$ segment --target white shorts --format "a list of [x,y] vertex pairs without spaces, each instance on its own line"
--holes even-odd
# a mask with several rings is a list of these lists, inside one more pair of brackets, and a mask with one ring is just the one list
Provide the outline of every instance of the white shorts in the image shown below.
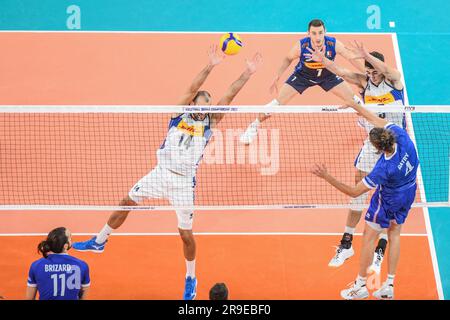
[[[156,166],[152,171],[138,181],[131,189],[128,194],[131,199],[137,203],[149,198],[167,198],[172,206],[194,206],[194,199],[195,177],[189,176],[181,176],[159,166]],[[176,210],[178,221],[178,228],[185,230],[191,230],[193,223],[193,210]]]
[[359,153],[354,163],[355,167],[361,171],[368,173],[372,171],[376,164],[382,153],[378,153],[377,149],[373,146],[368,138],[364,141],[364,144]]

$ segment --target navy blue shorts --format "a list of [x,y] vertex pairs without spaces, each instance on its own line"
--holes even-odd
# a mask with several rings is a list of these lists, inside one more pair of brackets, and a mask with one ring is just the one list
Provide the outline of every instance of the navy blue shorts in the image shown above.
[[295,89],[301,94],[308,88],[313,86],[318,85],[325,91],[329,91],[330,90],[344,81],[344,80],[336,75],[332,74],[332,75],[325,78],[317,78],[313,80],[310,80],[299,73],[295,72],[284,82],[291,86]]
[[399,225],[404,223],[408,215],[410,209],[414,201],[416,193],[417,185],[415,184],[404,190],[402,190],[392,194],[386,194],[380,195],[380,189],[378,186],[371,199],[370,205],[366,214],[365,220],[378,224],[383,228],[389,228],[392,219]]

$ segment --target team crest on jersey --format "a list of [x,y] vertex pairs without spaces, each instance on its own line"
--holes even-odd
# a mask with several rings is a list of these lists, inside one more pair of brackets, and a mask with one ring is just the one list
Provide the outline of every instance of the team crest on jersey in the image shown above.
[[183,119],[177,126],[177,129],[180,130],[185,133],[192,136],[203,136],[204,132],[204,126],[202,125],[191,125],[187,124]]
[[333,45],[334,47],[334,42],[332,41],[326,41],[326,43],[327,45],[332,47]]

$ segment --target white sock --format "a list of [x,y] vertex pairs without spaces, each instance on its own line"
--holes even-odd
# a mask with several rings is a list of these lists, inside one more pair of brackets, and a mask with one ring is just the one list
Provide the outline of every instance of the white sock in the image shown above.
[[392,275],[388,274],[387,281],[386,280],[387,285],[392,285],[393,287],[395,275]]
[[98,234],[95,242],[98,244],[103,244],[108,238],[111,233],[112,233],[113,229],[107,224],[105,224],[105,225],[101,231]]
[[187,270],[186,274],[186,278],[188,277],[195,278],[195,259],[191,261],[185,260],[186,262],[186,270]]
[[387,241],[388,241],[388,235],[385,233],[381,232],[379,235],[379,239],[383,239]]
[[359,275],[358,274],[356,281],[356,286],[361,287],[366,285],[367,278],[366,277],[362,277]]
[[[276,106],[280,105],[280,104],[277,99],[273,99],[271,102],[266,105],[267,106]],[[271,114],[269,113],[265,113],[266,116],[268,116]]]
[[355,230],[355,228],[353,228],[346,226],[345,229],[344,233],[347,233],[353,235]]

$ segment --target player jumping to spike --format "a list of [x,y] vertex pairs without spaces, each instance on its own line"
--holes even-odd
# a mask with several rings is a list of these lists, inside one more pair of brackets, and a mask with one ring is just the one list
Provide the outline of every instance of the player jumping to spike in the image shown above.
[[353,103],[352,107],[375,127],[369,132],[369,141],[382,155],[376,163],[372,171],[355,186],[349,186],[339,181],[327,172],[325,165],[316,165],[312,173],[323,179],[340,191],[352,197],[357,197],[367,192],[371,189],[375,190],[365,217],[366,223],[361,252],[359,273],[355,282],[347,289],[341,291],[341,296],[345,299],[366,299],[369,295],[366,285],[368,269],[371,263],[376,240],[383,229],[388,229],[390,248],[388,258],[388,277],[379,290],[374,292],[374,296],[379,299],[394,299],[394,279],[400,254],[400,237],[401,229],[407,217],[416,195],[416,178],[419,162],[415,146],[405,130],[400,127],[381,118],[376,114],[369,111],[357,103]]
[[[342,99],[345,103],[359,99],[353,93],[351,88],[343,79],[326,69],[324,65],[319,61],[315,61],[306,55],[310,53],[307,48],[322,50],[328,59],[334,60],[337,54],[341,55],[352,63],[358,69],[363,70],[363,66],[355,60],[356,56],[352,51],[347,49],[340,41],[333,37],[326,36],[325,24],[320,20],[315,19],[310,22],[308,26],[308,36],[299,41],[293,46],[284,59],[271,86],[271,92],[276,91],[278,94],[277,98],[270,102],[267,106],[285,105],[297,94],[301,94],[310,87],[318,85],[325,91],[330,92]],[[261,123],[270,117],[270,115],[261,113],[254,122],[252,122],[241,136],[240,141],[245,144],[249,144],[256,138],[258,129]],[[287,80],[278,93],[277,83],[280,77],[295,59],[300,59],[293,74]]]
[[[214,113],[185,113],[181,114],[174,114],[170,120],[168,131],[166,138],[157,152],[158,162],[154,169],[138,181],[131,189],[128,195],[118,204],[122,206],[136,206],[143,200],[149,198],[167,198],[173,206],[193,206],[196,171],[214,127],[222,120],[224,114]],[[195,276],[195,268],[196,246],[192,230],[193,220],[193,210],[176,210],[179,233],[183,242],[183,247],[187,270],[185,282],[184,299],[189,300],[195,299],[196,295],[197,280]],[[180,105],[212,105],[211,95],[207,92],[199,90],[214,67],[223,60],[223,56],[214,45],[209,51],[209,63],[195,78],[178,103]],[[126,219],[129,211],[114,211],[99,234],[86,242],[73,243],[73,248],[80,251],[103,252],[107,240],[112,231],[120,227]],[[262,60],[258,52],[251,60],[246,62],[246,69],[236,81],[232,83],[223,97],[219,100],[218,105],[229,105],[257,69]]]
[[[317,50],[306,48],[311,52],[307,56],[317,61],[322,62],[327,69],[351,83],[357,86],[360,90],[363,100],[366,105],[404,105],[403,84],[401,80],[401,73],[396,69],[387,65],[384,61],[384,57],[381,53],[374,51],[369,53],[362,44],[355,42],[354,51],[356,58],[365,60],[365,73],[354,72],[338,65],[334,62],[325,57],[325,55]],[[354,254],[352,243],[353,234],[362,214],[362,210],[357,207],[365,204],[369,194],[365,193],[357,197],[352,199],[350,209],[348,215],[344,234],[334,256],[328,266],[338,267]],[[358,184],[373,169],[381,154],[370,142],[369,136],[367,137],[356,159],[354,164],[356,168],[355,183]],[[387,242],[387,236],[386,232],[382,232],[375,251],[372,264],[370,268],[378,274],[380,273],[381,265],[385,253]],[[403,128],[406,129],[406,123],[404,113],[386,112],[388,113],[378,113],[378,116]],[[369,133],[373,126],[363,118],[360,118],[359,124]]]

